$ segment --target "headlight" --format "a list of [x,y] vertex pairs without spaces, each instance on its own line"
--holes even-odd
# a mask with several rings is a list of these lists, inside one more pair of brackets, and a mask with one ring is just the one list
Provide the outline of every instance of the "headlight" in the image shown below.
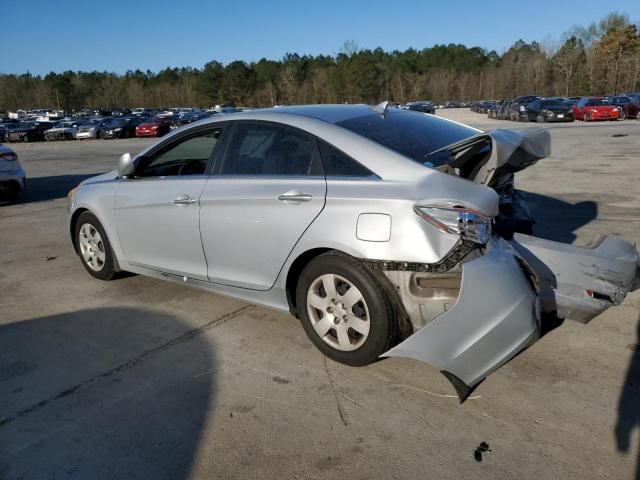
[[122,131],[122,128],[120,127],[116,128],[112,131],[117,132]]
[[596,110],[598,109],[590,109],[590,112],[595,113],[599,112]]
[[441,231],[447,233],[460,235],[461,238],[472,241],[479,244],[485,244],[488,240],[491,234],[491,229],[492,219],[474,210],[461,206],[454,206],[450,207],[437,205],[414,206],[415,212],[426,221]]
[[522,105],[519,108],[521,112],[525,112],[526,111],[526,107]]

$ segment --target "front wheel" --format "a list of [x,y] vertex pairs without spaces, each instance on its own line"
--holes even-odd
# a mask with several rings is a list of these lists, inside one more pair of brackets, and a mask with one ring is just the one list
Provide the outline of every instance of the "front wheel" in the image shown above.
[[542,114],[539,114],[536,118],[537,123],[543,123],[545,119],[544,118]]
[[382,285],[357,259],[338,252],[330,252],[314,258],[304,269],[297,284],[296,299],[300,318],[306,333],[317,348],[329,358],[348,365],[357,366],[365,365],[374,361],[383,353],[389,349],[397,331],[397,325],[392,305]]
[[589,115],[586,112],[583,116],[583,120],[584,122],[588,122],[590,119]]
[[96,217],[91,212],[84,212],[79,217],[75,226],[75,234],[77,251],[85,268],[92,276],[101,280],[110,280],[115,276],[114,257],[108,238],[102,226]]

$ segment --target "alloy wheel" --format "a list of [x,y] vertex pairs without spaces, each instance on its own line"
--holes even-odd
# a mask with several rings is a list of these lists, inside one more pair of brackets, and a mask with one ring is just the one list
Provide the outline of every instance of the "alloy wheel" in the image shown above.
[[105,246],[101,236],[97,229],[92,224],[86,223],[82,225],[79,231],[79,243],[81,254],[85,262],[90,269],[97,272],[101,271],[105,265],[106,257]]

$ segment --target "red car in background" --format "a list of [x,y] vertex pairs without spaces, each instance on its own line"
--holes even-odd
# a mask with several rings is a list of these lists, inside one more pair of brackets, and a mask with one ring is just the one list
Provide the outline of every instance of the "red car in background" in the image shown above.
[[156,116],[138,125],[135,130],[136,137],[158,137],[162,136],[170,131],[170,120],[166,117]]
[[620,112],[617,106],[613,105],[606,99],[602,97],[583,97],[572,107],[574,119],[580,119],[584,121],[603,120],[618,120]]

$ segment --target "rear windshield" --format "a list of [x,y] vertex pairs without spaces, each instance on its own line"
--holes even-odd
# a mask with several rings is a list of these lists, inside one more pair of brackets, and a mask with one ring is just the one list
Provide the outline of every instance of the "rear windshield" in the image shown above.
[[419,163],[424,164],[426,156],[438,149],[479,133],[468,127],[432,116],[408,110],[390,110],[384,115],[375,113],[338,122],[337,125],[367,138],[409,158]]

